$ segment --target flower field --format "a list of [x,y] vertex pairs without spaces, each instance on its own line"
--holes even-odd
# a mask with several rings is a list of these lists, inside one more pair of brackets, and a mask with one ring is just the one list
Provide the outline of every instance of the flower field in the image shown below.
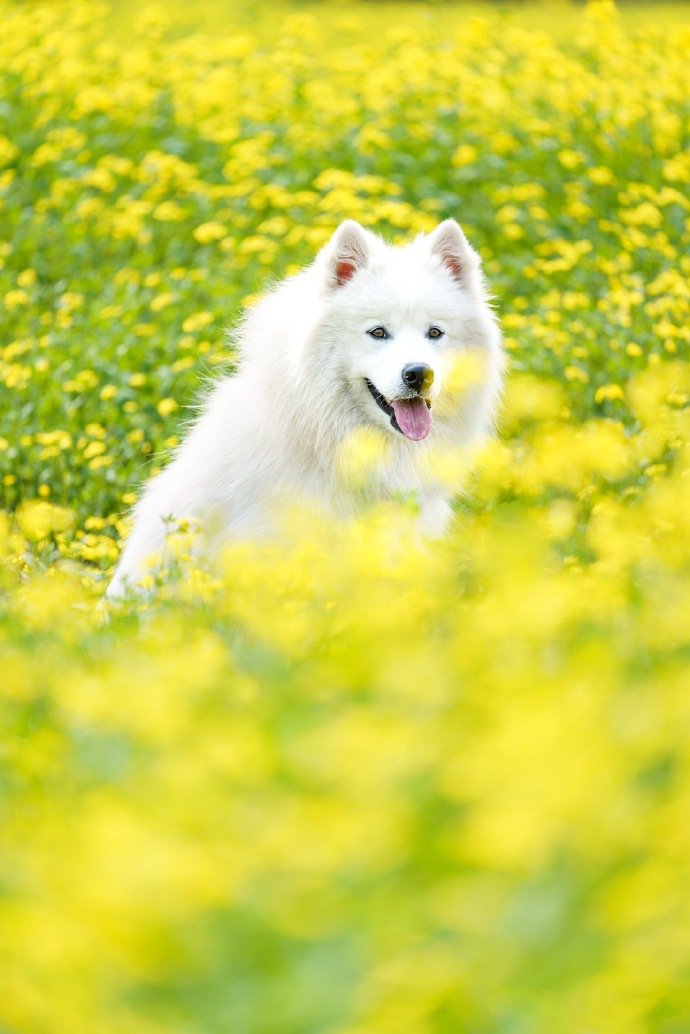
[[[679,5],[618,10],[606,0],[579,7],[339,2],[162,6],[0,2],[0,802],[0,1032],[14,1034],[685,1034],[690,1028],[690,601],[690,98],[687,68],[690,22]],[[482,255],[504,331],[509,370],[498,439],[477,456],[453,531],[442,543],[417,543],[413,500],[400,500],[344,527],[296,523],[288,545],[234,546],[217,574],[188,570],[180,537],[178,575],[150,601],[126,604],[105,618],[100,602],[137,489],[176,444],[204,382],[233,362],[227,331],[268,282],[305,264],[347,216],[400,241],[453,215]]]

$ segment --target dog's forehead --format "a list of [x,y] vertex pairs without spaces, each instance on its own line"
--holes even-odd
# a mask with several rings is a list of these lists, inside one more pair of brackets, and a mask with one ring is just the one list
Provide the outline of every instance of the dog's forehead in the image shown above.
[[367,275],[362,277],[359,287],[358,304],[374,309],[383,315],[387,313],[395,314],[401,319],[407,318],[412,319],[437,312],[440,308],[451,311],[458,308],[461,303],[460,293],[449,277],[429,262],[420,261],[419,256],[404,249],[390,248],[372,265]]

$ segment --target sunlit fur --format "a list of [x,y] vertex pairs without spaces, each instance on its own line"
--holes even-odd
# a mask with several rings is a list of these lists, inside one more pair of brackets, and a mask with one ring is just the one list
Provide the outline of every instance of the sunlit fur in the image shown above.
[[[434,446],[464,448],[482,438],[490,428],[501,379],[500,335],[485,293],[479,261],[456,222],[450,220],[404,247],[391,247],[353,221],[343,223],[310,267],[281,283],[250,312],[238,334],[239,358],[238,372],[219,381],[171,464],[149,484],[134,512],[134,526],[109,591],[118,596],[145,573],[147,559],[162,552],[170,522],[191,519],[201,526],[203,549],[212,554],[227,540],[273,533],[280,509],[293,503],[346,517],[367,501],[413,492],[420,502],[420,529],[431,536],[442,533],[451,515],[450,498],[460,487],[440,483],[429,460]],[[433,368],[434,381],[427,393],[434,422],[425,441],[408,441],[377,405],[365,381],[370,380],[388,401],[410,393],[400,378],[403,366],[421,362]],[[338,449],[360,428],[380,429],[383,461],[364,493],[339,476]],[[448,388],[452,367],[468,355],[479,359],[481,375],[460,391]],[[390,338],[378,341],[367,333],[376,326],[385,326]],[[431,325],[445,332],[438,341],[427,337]]]

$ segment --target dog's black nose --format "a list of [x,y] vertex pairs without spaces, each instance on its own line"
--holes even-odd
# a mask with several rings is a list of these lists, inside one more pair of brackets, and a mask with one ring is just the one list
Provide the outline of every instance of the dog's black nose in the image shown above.
[[421,392],[423,388],[429,388],[433,382],[434,378],[434,373],[431,367],[425,364],[408,364],[402,368],[402,379],[405,384],[416,391]]

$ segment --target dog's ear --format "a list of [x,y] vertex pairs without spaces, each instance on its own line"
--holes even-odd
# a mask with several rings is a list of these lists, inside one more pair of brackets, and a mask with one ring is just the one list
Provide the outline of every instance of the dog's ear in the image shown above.
[[347,220],[340,224],[330,241],[329,248],[329,278],[333,287],[340,287],[350,281],[357,271],[367,266],[369,261],[370,253],[368,234],[360,224],[353,220]]
[[447,219],[436,227],[429,237],[430,254],[439,260],[460,287],[470,287],[480,282],[480,258],[469,243],[458,223],[453,219]]

